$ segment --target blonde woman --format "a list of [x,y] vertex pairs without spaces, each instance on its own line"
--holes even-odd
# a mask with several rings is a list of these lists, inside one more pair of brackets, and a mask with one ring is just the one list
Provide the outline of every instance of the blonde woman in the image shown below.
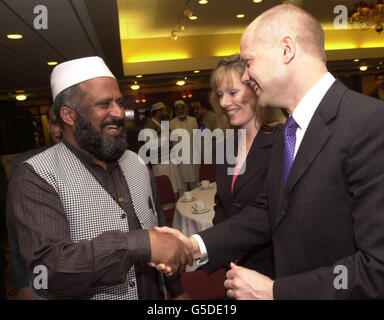
[[[277,128],[285,122],[285,117],[280,109],[261,108],[257,105],[258,99],[253,89],[246,84],[242,83],[240,79],[244,71],[244,66],[239,55],[233,55],[219,62],[211,77],[211,85],[212,89],[210,101],[215,111],[219,116],[218,126],[224,129],[228,128],[245,129],[245,143],[241,146],[243,157],[239,156],[235,165],[226,162],[216,165],[217,192],[215,198],[215,215],[213,223],[217,224],[237,214],[245,207],[255,205],[257,200],[257,195],[264,190],[270,151],[275,140]],[[254,269],[265,275],[272,276],[271,247],[265,247],[256,254],[248,256],[242,256],[239,261],[241,265]],[[226,137],[233,140],[235,153],[239,147],[236,136]],[[234,174],[228,174],[229,167],[233,169]],[[240,169],[245,165],[245,170]]]

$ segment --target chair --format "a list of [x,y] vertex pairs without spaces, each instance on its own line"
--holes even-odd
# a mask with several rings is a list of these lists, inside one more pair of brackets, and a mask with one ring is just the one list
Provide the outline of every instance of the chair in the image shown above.
[[226,291],[224,287],[224,282],[226,278],[226,268],[222,268],[209,275],[206,274],[204,270],[198,270],[190,272],[186,272],[182,274],[181,279],[184,290],[188,293],[193,300],[222,300],[226,298]]
[[175,203],[176,201],[174,192],[172,186],[171,182],[168,176],[165,175],[155,176],[157,188],[157,192],[159,197],[160,203],[162,204],[163,210],[167,224],[171,228],[172,224],[175,208]]
[[203,180],[208,180],[211,182],[216,182],[216,165],[214,164],[202,164],[200,167],[199,171],[200,181]]

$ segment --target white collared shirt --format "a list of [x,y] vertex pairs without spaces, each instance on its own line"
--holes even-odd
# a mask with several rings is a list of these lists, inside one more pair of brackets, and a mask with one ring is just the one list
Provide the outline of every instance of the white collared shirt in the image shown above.
[[296,157],[297,152],[301,143],[305,133],[314,114],[321,101],[325,95],[336,79],[328,72],[318,81],[315,85],[302,99],[293,111],[292,116],[298,125],[298,129],[296,131],[296,140],[294,157]]
[[[291,116],[292,116],[298,125],[298,129],[296,131],[295,157],[302,141],[305,133],[314,114],[321,101],[325,95],[336,79],[328,72],[307,92],[307,93],[301,100],[294,110]],[[208,256],[207,250],[203,240],[198,234],[192,235],[197,241],[199,245],[201,254],[201,258],[197,261],[197,265],[200,266],[205,264],[209,261]]]

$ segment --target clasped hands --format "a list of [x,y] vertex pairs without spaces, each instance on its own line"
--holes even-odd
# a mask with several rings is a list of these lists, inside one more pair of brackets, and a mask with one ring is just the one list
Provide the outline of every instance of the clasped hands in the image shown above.
[[[186,264],[192,265],[194,260],[200,259],[201,255],[200,248],[195,238],[191,237],[187,237],[178,230],[167,227],[156,227],[150,231],[151,249],[151,261],[149,265],[164,273],[167,276],[171,276],[177,272],[183,272],[185,268]],[[267,300],[273,299],[273,287],[274,281],[264,275],[252,270],[238,266],[235,263],[231,263],[231,269],[227,272],[224,286],[227,290],[228,297],[241,300],[252,300],[256,299]],[[158,245],[166,249],[157,251]],[[165,241],[161,243],[157,242]]]
[[188,238],[179,231],[168,227],[156,227],[149,231],[151,250],[151,259],[149,265],[164,273],[167,276],[171,276],[176,273],[180,273],[184,271],[187,264],[191,266],[193,265],[193,261],[200,258],[200,250],[196,240],[192,237]]

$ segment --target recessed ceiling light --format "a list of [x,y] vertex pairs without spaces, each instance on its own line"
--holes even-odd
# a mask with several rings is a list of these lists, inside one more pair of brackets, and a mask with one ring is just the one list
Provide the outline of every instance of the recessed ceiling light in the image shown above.
[[366,71],[368,68],[368,67],[364,65],[365,66],[360,66],[360,70],[362,71]]
[[208,0],[199,0],[199,4],[207,4],[208,2]]
[[51,61],[46,63],[50,66],[54,66],[58,64],[59,63],[55,61]]
[[23,37],[23,35],[19,34],[8,34],[7,37],[9,39],[15,40],[20,39],[24,38]]
[[196,20],[199,18],[197,16],[192,15],[192,16],[188,18],[191,20]]
[[171,39],[173,40],[177,40],[178,38],[178,37],[175,32],[172,32],[171,35]]
[[130,87],[132,90],[139,90],[140,88],[141,87],[137,84],[135,84]]
[[246,17],[245,16],[244,14],[238,14],[237,13],[236,18],[240,18],[239,19]]
[[201,71],[199,70],[194,70],[193,73],[199,73]]
[[254,3],[261,3],[263,1],[261,0],[253,0]]
[[16,98],[18,101],[23,101],[27,99],[27,96],[25,95],[17,95]]
[[184,80],[180,80],[176,82],[176,85],[181,86],[182,86],[186,83],[185,82]]
[[355,59],[352,61],[357,62],[359,61],[359,59]]
[[138,78],[142,78],[144,76],[140,74],[135,76]]

